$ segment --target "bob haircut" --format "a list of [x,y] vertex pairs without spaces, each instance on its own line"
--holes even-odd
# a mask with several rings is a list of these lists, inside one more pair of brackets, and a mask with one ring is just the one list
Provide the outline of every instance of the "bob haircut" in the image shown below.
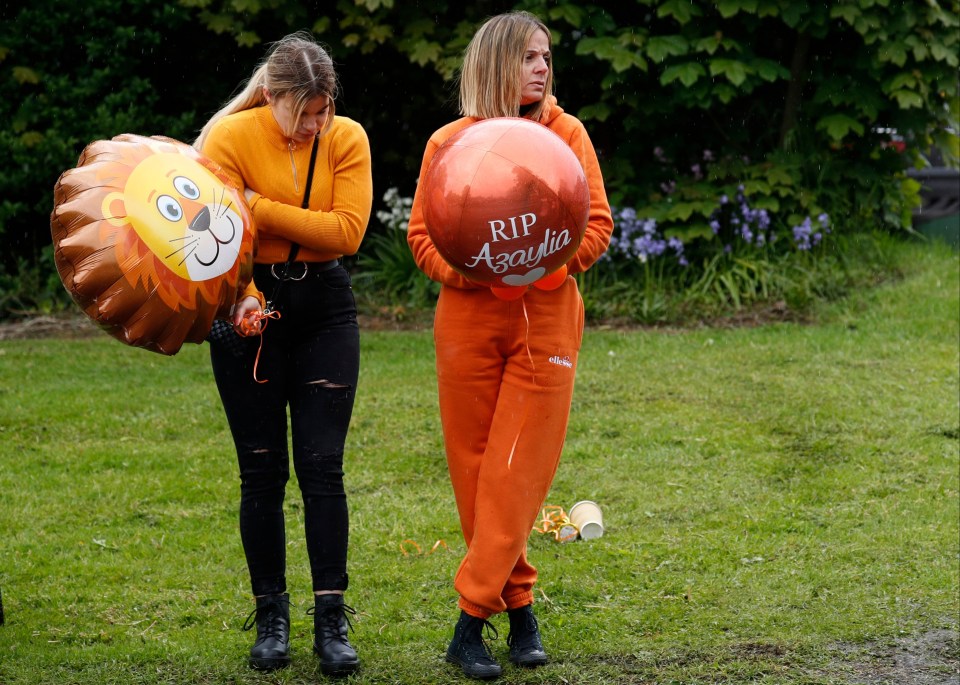
[[[464,52],[464,59],[459,78],[460,110],[461,115],[482,119],[498,117],[518,117],[520,108],[522,67],[526,49],[533,34],[538,30],[544,31],[548,40],[548,46],[552,47],[552,36],[545,24],[534,15],[523,11],[516,11],[495,16],[487,20],[476,32]],[[544,98],[533,104],[527,116],[538,122],[543,112],[546,95],[553,93],[553,71],[552,62],[548,62],[549,68],[545,83]]]
[[[215,113],[204,126],[194,144],[195,148],[200,149],[210,131],[219,120],[228,115],[267,104],[264,94],[264,88],[276,99],[291,97],[292,126],[296,126],[308,102],[319,96],[327,96],[330,102],[330,109],[322,135],[332,124],[338,90],[338,84],[333,62],[326,50],[322,47],[306,32],[298,32],[288,35],[272,44],[265,59],[255,70],[240,92]],[[289,137],[293,137],[293,131],[283,131]]]

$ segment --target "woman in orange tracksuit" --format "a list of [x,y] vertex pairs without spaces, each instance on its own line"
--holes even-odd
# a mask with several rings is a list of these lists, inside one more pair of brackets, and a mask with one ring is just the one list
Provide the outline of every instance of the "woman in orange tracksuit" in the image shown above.
[[[526,543],[556,472],[566,432],[583,329],[583,304],[574,278],[568,276],[556,290],[528,289],[521,299],[503,301],[454,270],[438,253],[425,227],[422,193],[417,189],[410,218],[408,240],[418,266],[441,286],[434,328],[440,408],[448,465],[467,551],[455,578],[461,613],[445,657],[473,678],[497,677],[502,671],[480,635],[490,616],[507,610],[510,619],[509,660],[520,666],[539,666],[547,661],[532,608],[537,571],[526,559]],[[448,138],[481,119],[524,116],[549,128],[568,144],[581,162],[589,185],[590,209],[585,235],[574,257],[566,265],[569,275],[586,270],[607,250],[613,223],[596,154],[581,121],[563,111],[552,94],[551,33],[538,18],[522,11],[493,16],[477,31],[466,50],[460,80],[460,107],[463,117],[436,131],[427,144],[419,177],[423,179],[435,153]]]

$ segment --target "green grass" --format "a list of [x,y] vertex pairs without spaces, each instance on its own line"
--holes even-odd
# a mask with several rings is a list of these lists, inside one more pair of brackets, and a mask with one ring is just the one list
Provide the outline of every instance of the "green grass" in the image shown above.
[[[541,571],[537,609],[552,664],[530,672],[507,667],[504,683],[844,683],[849,652],[938,629],[957,630],[960,547],[960,350],[960,273],[956,252],[905,245],[904,279],[820,308],[816,326],[784,323],[754,328],[586,331],[567,446],[548,503],[568,508],[578,499],[593,499],[603,506],[607,531],[599,540],[562,544],[533,533],[530,557]],[[106,338],[0,342],[0,581],[8,622],[0,630],[0,684],[312,683],[322,679],[310,650],[309,585],[298,492],[293,481],[287,496],[289,582],[293,603],[293,667],[273,676],[250,672],[245,657],[253,636],[239,629],[252,607],[237,527],[238,480],[230,441],[203,347],[189,346],[172,359],[129,348]],[[364,333],[362,381],[346,461],[352,528],[349,603],[359,610],[352,638],[364,664],[354,683],[447,683],[462,680],[441,658],[457,613],[451,581],[463,549],[442,453],[430,331]],[[494,651],[504,657],[505,620]]]

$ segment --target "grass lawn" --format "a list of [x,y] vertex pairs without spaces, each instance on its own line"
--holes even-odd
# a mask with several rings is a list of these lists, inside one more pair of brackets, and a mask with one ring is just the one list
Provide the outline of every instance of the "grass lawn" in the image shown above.
[[[536,604],[551,665],[530,672],[507,667],[502,683],[956,683],[960,573],[960,269],[955,251],[904,246],[906,278],[820,309],[817,325],[783,323],[751,328],[635,331],[587,329],[565,455],[547,503],[568,508],[579,499],[593,499],[603,507],[607,533],[601,539],[562,544],[534,532],[530,556],[541,572]],[[203,346],[191,346],[168,358],[97,338],[0,341],[0,579],[7,624],[0,628],[0,684],[311,683],[323,680],[312,654],[309,580],[296,484],[288,492],[288,576],[293,605],[293,667],[274,675],[256,674],[245,665],[252,634],[239,630],[252,605],[237,527],[238,482],[232,447]],[[362,670],[348,682],[413,684],[463,681],[442,658],[457,612],[451,579],[464,549],[442,453],[430,331],[367,332],[363,336],[362,379],[346,463],[352,526],[349,603],[358,610],[352,641],[362,656]],[[505,661],[506,620],[493,649]],[[897,654],[919,655],[908,670]]]

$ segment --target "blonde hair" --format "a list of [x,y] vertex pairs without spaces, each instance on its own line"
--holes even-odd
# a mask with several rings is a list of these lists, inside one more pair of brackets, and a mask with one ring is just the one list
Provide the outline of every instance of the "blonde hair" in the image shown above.
[[[218,121],[228,115],[267,104],[264,89],[275,99],[293,97],[291,111],[291,125],[295,127],[309,101],[319,96],[328,96],[330,107],[324,130],[332,124],[338,85],[333,62],[328,53],[307,33],[302,31],[288,35],[271,45],[265,58],[258,66],[240,92],[215,113],[205,125],[194,143],[194,148],[201,149],[206,137]],[[283,131],[288,137],[292,137],[293,131]]]
[[[459,76],[460,110],[461,115],[483,119],[495,117],[519,117],[522,85],[521,81],[524,56],[531,37],[539,29],[547,35],[548,45],[552,47],[551,33],[544,23],[534,15],[523,11],[516,11],[495,16],[487,20],[476,32],[464,52],[464,60]],[[545,98],[533,104],[526,116],[536,121],[541,117],[545,103]],[[551,61],[545,84],[544,95],[553,93],[553,70]]]

